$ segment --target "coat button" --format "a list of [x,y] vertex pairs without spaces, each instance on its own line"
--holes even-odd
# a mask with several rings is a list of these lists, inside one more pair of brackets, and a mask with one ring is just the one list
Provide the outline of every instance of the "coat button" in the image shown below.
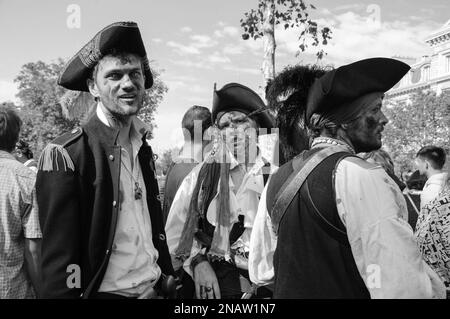
[[117,202],[115,201],[114,200],[112,204],[114,208],[115,207],[117,206]]
[[166,237],[164,234],[160,233],[159,235],[159,239],[162,241],[163,241],[167,238]]
[[110,161],[114,161],[114,156],[113,155],[109,155],[109,159]]

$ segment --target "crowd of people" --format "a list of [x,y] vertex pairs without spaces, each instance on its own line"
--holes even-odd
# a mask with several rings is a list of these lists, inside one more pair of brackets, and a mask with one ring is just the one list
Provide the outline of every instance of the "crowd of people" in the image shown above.
[[[184,146],[167,171],[162,204],[155,172],[155,156],[148,142],[149,127],[136,116],[142,107],[145,90],[153,86],[153,78],[138,26],[132,22],[117,22],[101,30],[68,62],[57,83],[68,90],[91,94],[95,103],[85,124],[57,138],[47,145],[36,162],[27,144],[19,139],[22,122],[13,109],[0,106],[0,298],[50,298],[133,299],[173,298],[185,299],[346,298],[446,298],[450,287],[450,177],[445,168],[446,146],[427,145],[418,150],[414,164],[418,171],[410,176],[396,176],[392,159],[382,148],[382,132],[388,121],[382,110],[384,96],[410,69],[405,63],[390,58],[370,58],[328,70],[312,64],[286,67],[267,87],[265,103],[255,91],[239,83],[229,83],[213,90],[212,108],[194,105],[183,115]],[[415,175],[426,181],[419,186]]]

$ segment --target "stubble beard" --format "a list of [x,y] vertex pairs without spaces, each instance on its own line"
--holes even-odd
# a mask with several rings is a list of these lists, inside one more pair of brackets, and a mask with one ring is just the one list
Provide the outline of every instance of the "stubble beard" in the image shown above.
[[[105,114],[108,120],[112,127],[121,128],[127,126],[132,117],[138,114],[142,107],[143,98],[142,97],[138,99],[137,104],[136,110],[124,110],[119,100],[114,101],[114,108],[109,107],[107,104],[102,101],[102,105],[109,111]],[[135,107],[133,106],[129,106],[125,104],[128,107]]]

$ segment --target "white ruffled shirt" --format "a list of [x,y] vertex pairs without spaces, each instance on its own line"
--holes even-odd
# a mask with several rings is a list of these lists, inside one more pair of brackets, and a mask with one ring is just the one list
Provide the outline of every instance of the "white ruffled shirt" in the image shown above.
[[[339,216],[346,227],[348,238],[357,267],[369,291],[372,298],[445,298],[445,287],[437,275],[423,260],[418,250],[413,231],[407,222],[407,211],[405,199],[395,182],[387,175],[381,166],[377,166],[357,158],[348,158],[341,161],[336,168],[335,181],[336,202]],[[251,237],[249,260],[249,273],[251,281],[259,285],[273,284],[274,272],[273,267],[273,256],[277,243],[277,239],[273,232],[266,205],[266,187],[262,194]]]
[[[238,267],[244,269],[248,269],[248,260],[244,255],[249,252],[250,246],[250,238],[255,217],[257,212],[260,195],[264,188],[264,184],[262,168],[265,164],[261,156],[258,156],[253,166],[244,176],[241,184],[237,192],[231,177],[229,182],[230,192],[230,219],[231,224],[237,222],[239,214],[244,216],[244,225],[245,229],[243,233],[230,248],[243,254],[235,255],[235,261]],[[189,258],[183,263],[173,257],[178,246],[187,216],[191,197],[195,187],[200,169],[204,163],[199,163],[184,180],[180,186],[175,196],[171,206],[165,228],[168,247],[171,255],[173,265],[176,270],[183,266],[186,272],[192,276],[190,265],[192,258],[199,253],[205,253],[205,250],[195,238],[193,244]],[[219,188],[217,193],[209,205],[207,212],[207,220],[214,226],[216,225]],[[232,159],[230,170],[237,166],[237,162]]]

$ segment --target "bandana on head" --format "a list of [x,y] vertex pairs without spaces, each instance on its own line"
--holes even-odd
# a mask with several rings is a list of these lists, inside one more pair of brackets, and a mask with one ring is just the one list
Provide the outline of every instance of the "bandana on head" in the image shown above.
[[374,101],[384,96],[384,92],[375,92],[373,93],[366,94],[349,103],[342,104],[342,105],[336,108],[331,108],[327,110],[327,112],[322,113],[319,118],[314,119],[312,124],[316,126],[325,120],[330,121],[336,124],[346,124],[352,121],[357,119],[361,116],[366,113],[368,109],[372,106]]

